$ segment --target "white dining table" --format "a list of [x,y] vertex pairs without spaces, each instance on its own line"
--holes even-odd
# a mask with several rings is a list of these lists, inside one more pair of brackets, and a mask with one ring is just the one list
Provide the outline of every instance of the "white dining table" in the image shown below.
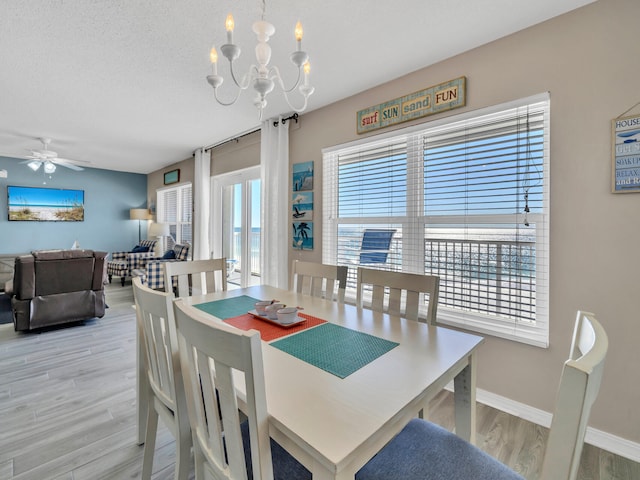
[[[231,291],[183,298],[186,303],[194,305],[237,296],[246,295],[261,300],[276,299],[290,306],[301,306],[305,313],[344,327],[398,343],[395,347],[346,377],[341,378],[297,358],[263,341],[263,359],[271,437],[295,457],[312,472],[314,480],[337,479],[353,479],[357,471],[392,439],[432,398],[452,381],[454,386],[455,421],[456,433],[474,444],[476,419],[475,385],[476,373],[476,352],[483,339],[479,336],[375,312],[267,286],[255,286]],[[139,413],[139,435],[143,435],[145,414],[141,409]],[[144,395],[144,381],[139,381],[139,395]],[[212,316],[212,321],[221,321]]]

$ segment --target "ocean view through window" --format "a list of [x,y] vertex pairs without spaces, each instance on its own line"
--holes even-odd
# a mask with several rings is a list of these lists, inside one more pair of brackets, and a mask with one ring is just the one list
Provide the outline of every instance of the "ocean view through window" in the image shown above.
[[[355,292],[356,266],[440,276],[438,322],[546,347],[548,343],[549,107],[548,95],[544,94],[514,102],[419,125],[323,150],[323,263],[351,266],[347,294]],[[373,229],[395,230],[384,263],[362,264],[359,257],[364,231]]]

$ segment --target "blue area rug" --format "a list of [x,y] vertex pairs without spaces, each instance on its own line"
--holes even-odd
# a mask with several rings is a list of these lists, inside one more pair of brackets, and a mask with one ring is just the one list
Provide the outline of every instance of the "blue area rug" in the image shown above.
[[13,321],[12,317],[10,297],[4,293],[0,293],[0,324],[12,323]]

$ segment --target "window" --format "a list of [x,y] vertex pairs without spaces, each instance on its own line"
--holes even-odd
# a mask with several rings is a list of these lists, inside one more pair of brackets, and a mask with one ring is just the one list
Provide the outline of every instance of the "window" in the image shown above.
[[192,244],[192,184],[186,184],[175,187],[157,190],[157,222],[169,224],[170,228],[171,236],[176,243],[183,244],[187,243]]
[[[438,322],[542,346],[548,346],[549,102],[547,95],[541,95],[510,104],[456,116],[324,150],[323,155],[323,262],[351,266],[349,288],[355,288],[355,267],[361,264],[365,267],[437,275],[441,278]],[[362,264],[360,254],[365,233],[390,231],[394,235],[384,255],[372,264]]]

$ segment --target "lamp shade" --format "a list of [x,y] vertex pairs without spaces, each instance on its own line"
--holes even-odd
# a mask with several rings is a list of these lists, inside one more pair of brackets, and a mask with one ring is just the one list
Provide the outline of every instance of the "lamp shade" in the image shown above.
[[133,208],[135,209],[130,209],[130,219],[135,220],[149,220],[150,218],[149,212],[148,209]]
[[157,237],[166,236],[170,235],[170,228],[169,224],[165,223],[153,223],[149,228],[149,237]]

